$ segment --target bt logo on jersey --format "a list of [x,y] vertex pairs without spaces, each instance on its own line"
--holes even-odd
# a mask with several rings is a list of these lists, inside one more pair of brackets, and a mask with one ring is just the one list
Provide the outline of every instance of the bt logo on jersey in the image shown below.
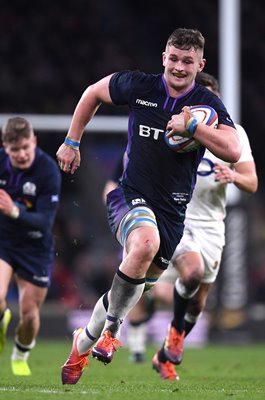
[[158,140],[159,136],[159,134],[164,134],[165,131],[161,129],[151,127],[143,125],[139,125],[139,135],[145,137],[151,137],[156,140]]

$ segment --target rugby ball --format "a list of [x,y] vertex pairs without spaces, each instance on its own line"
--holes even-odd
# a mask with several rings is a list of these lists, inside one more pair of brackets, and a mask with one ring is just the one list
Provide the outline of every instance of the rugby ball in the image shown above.
[[[193,138],[189,138],[176,135],[169,138],[166,137],[166,132],[164,137],[165,141],[169,148],[177,152],[183,153],[193,151],[199,148],[201,144]],[[204,124],[212,127],[217,129],[218,123],[218,116],[215,110],[211,107],[207,105],[196,105],[190,107],[191,112],[198,121]]]

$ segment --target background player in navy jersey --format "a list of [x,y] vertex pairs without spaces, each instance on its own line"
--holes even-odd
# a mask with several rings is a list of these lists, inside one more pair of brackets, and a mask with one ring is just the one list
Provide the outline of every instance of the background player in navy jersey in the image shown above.
[[14,276],[18,288],[19,306],[19,321],[16,329],[15,342],[11,359],[12,372],[16,375],[30,375],[31,371],[27,362],[30,351],[34,346],[40,325],[40,309],[46,297],[51,275],[54,257],[52,229],[58,205],[61,183],[61,174],[56,162],[47,154],[37,147],[37,142],[31,125],[25,118],[15,117],[7,120],[2,129],[2,140],[3,146],[0,150],[0,285],[0,351],[3,350],[6,331],[11,317],[11,313],[7,306],[6,298],[11,280]]
[[[107,195],[108,218],[111,229],[124,249],[123,259],[114,277],[110,291],[101,297],[96,304],[89,323],[84,329],[80,328],[74,332],[72,351],[62,370],[62,382],[68,384],[73,384],[78,381],[86,364],[93,345],[92,355],[104,363],[111,362],[115,349],[121,344],[117,338],[122,321],[142,296],[144,290],[152,287],[168,264],[183,232],[186,207],[191,197],[196,178],[196,170],[206,146],[217,156],[229,162],[235,162],[240,158],[241,149],[235,127],[221,100],[207,89],[195,83],[196,74],[203,69],[206,61],[203,57],[205,39],[198,30],[178,28],[170,36],[162,56],[164,69],[164,73],[155,75],[134,71],[126,71],[115,73],[102,79],[85,90],[75,110],[67,136],[57,152],[57,156],[60,167],[65,172],[74,173],[80,164],[79,146],[85,127],[94,115],[101,103],[120,105],[128,105],[130,109],[128,128],[127,160],[118,187]],[[164,138],[167,129],[170,135],[176,133],[197,139],[202,145],[198,150],[183,154],[172,151],[166,144]],[[182,112],[184,106],[206,104],[213,107],[218,113],[219,124],[217,130],[197,122],[187,108]]]

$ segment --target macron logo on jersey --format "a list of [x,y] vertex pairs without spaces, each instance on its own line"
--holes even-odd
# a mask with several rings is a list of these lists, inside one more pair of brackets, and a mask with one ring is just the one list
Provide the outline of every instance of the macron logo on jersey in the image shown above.
[[159,104],[148,101],[140,99],[136,99],[136,104],[144,105],[144,106],[157,108],[159,106],[157,105]]

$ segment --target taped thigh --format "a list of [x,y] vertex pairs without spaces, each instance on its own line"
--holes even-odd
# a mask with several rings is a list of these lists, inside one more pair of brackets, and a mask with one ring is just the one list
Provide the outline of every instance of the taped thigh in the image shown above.
[[122,246],[124,246],[127,239],[130,233],[135,229],[139,227],[148,226],[157,228],[157,224],[156,220],[155,215],[151,209],[147,207],[136,207],[129,211],[124,217],[121,222],[120,229],[120,234],[118,239]]

